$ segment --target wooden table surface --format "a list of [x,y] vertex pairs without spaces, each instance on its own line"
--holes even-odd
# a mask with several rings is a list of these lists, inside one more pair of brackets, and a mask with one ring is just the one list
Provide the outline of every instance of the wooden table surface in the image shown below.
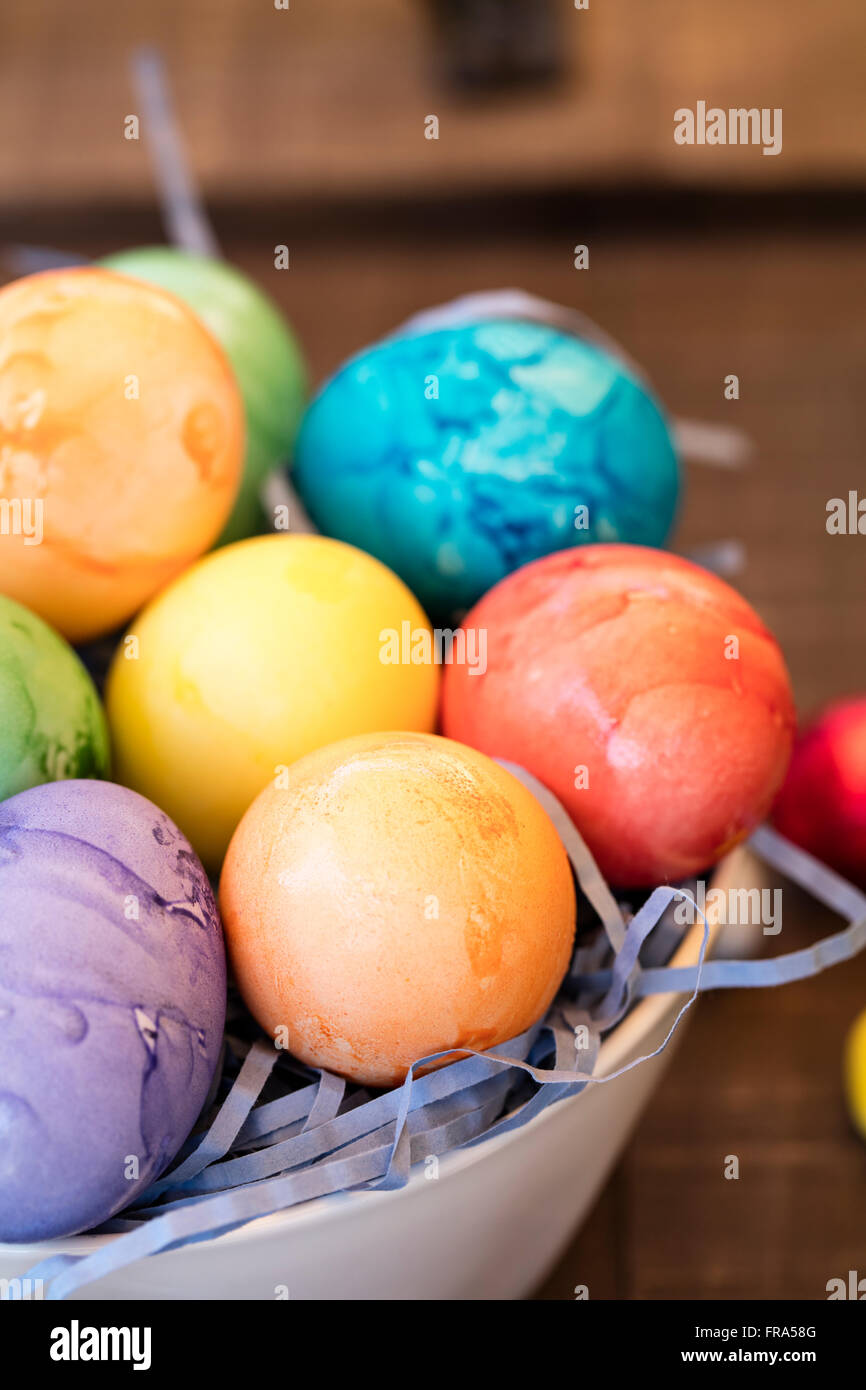
[[[862,246],[853,229],[780,213],[742,219],[734,206],[685,209],[671,222],[599,215],[597,205],[577,198],[538,221],[498,208],[482,214],[440,208],[434,218],[346,216],[321,225],[282,209],[220,224],[228,253],[278,299],[296,326],[318,380],[347,354],[420,307],[472,290],[513,284],[585,310],[645,365],[669,408],[677,414],[739,425],[756,441],[754,464],[737,473],[691,466],[677,546],[684,549],[727,536],[743,539],[748,561],[737,583],[777,634],[788,659],[801,712],[840,693],[866,689],[866,537],[826,535],[826,501],[857,487],[866,495],[863,443],[866,431],[864,276]],[[844,1033],[866,1001],[866,957],[812,981],[777,990],[711,995],[700,1003],[692,1028],[590,1219],[539,1294],[546,1299],[572,1298],[575,1284],[588,1284],[591,1298],[824,1298],[827,1280],[856,1269],[866,1276],[866,1147],[852,1135],[843,1106],[839,1064]],[[797,949],[833,924],[793,889],[786,890],[783,932],[769,943],[774,951]],[[78,225],[77,249],[97,253],[117,245],[118,227]],[[292,243],[292,270],[275,272],[270,247],[283,240]],[[591,270],[572,270],[572,245],[589,240]],[[26,234],[62,244],[65,228],[27,224]],[[740,377],[741,400],[725,402],[722,379],[731,372]],[[726,1182],[722,1168],[727,1154],[739,1155],[740,1179]],[[153,235],[153,226],[125,224],[127,240]],[[7,218],[0,235],[19,231]]]

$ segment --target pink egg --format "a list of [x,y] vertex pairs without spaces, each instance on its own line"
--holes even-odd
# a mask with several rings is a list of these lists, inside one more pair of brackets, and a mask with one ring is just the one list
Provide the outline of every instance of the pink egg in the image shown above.
[[834,703],[805,728],[795,747],[789,772],[774,810],[774,821],[779,831],[866,890],[866,696]]

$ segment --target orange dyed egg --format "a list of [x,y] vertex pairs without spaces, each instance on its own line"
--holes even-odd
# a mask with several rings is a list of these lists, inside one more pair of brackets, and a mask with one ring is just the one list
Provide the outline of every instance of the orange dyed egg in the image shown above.
[[0,289],[0,591],[29,606],[72,641],[87,640],[117,627],[215,540],[228,515],[240,482],[243,448],[243,409],[234,377],[221,350],[189,309],[165,291],[98,268],[46,271]]
[[291,767],[286,778],[262,792],[246,813],[231,842],[221,878],[220,901],[232,964],[245,1001],[264,1029],[301,1060],[377,1087],[397,1084],[415,1059],[461,1047],[484,1050],[519,1034],[545,1013],[569,964],[575,923],[575,893],[566,853],[547,814],[519,781],[483,754],[431,734],[387,733],[349,738],[305,756]]

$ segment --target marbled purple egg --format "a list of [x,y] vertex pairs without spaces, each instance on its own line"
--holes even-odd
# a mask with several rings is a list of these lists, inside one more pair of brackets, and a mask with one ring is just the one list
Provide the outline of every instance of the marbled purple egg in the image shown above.
[[208,1094],[221,1049],[226,1003],[225,956],[220,922],[208,880],[190,845],[170,820],[149,801],[125,788],[105,782],[74,780],[40,785],[0,803],[0,1241],[29,1241],[93,1228],[125,1206],[164,1170],[189,1133]]

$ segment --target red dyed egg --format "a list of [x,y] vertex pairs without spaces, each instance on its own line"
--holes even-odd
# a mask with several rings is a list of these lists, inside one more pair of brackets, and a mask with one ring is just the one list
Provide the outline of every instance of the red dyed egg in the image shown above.
[[802,731],[794,750],[788,775],[774,810],[774,821],[780,832],[866,890],[866,696],[833,703]]
[[525,566],[501,582],[472,609],[463,625],[486,635],[486,671],[456,662],[447,668],[443,694],[443,731],[450,737],[526,766],[564,802],[608,879],[623,888],[679,880],[706,869],[761,822],[782,782],[789,760],[795,720],[789,678],[778,645],[748,603],[722,580],[671,553],[623,545],[599,545],[561,552]]

